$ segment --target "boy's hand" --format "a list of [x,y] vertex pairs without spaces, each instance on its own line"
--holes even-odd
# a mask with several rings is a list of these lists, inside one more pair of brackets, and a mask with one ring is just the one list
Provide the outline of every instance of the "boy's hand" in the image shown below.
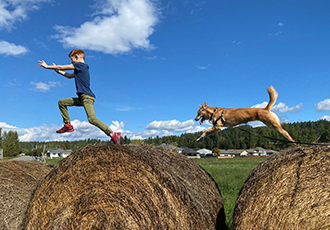
[[39,67],[43,67],[44,68],[48,67],[47,63],[46,62],[42,60],[43,61],[38,61],[39,64],[38,65]]

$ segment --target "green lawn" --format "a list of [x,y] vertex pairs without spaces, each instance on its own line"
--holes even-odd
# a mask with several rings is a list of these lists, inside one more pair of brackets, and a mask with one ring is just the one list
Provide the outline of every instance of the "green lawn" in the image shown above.
[[62,160],[64,159],[59,157],[58,158],[48,159],[46,159],[47,164],[52,165],[50,166],[56,167],[58,163]]
[[208,172],[217,184],[221,192],[224,202],[224,206],[226,217],[226,223],[230,230],[230,227],[232,222],[232,218],[235,205],[240,190],[243,184],[248,177],[252,169],[262,162],[268,158],[262,157],[251,158],[247,157],[243,157],[241,158],[226,158],[220,159],[214,158],[194,159],[198,164]]
[[15,158],[17,157],[3,157],[3,160],[10,160]]

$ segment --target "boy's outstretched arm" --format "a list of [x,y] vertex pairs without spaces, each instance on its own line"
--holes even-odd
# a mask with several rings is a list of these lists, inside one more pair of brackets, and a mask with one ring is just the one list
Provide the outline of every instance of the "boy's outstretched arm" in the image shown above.
[[72,65],[74,64],[64,65],[56,65],[53,63],[52,65],[48,65],[45,61],[41,60],[43,61],[37,61],[39,62],[38,66],[41,67],[42,67],[46,69],[59,70],[73,70],[76,68]]
[[61,70],[74,70],[75,68],[72,64],[68,65],[56,65],[54,62],[52,65],[48,65],[45,61],[41,60],[43,61],[37,61],[39,62],[38,66],[47,69],[55,70],[58,73],[70,79],[70,78],[74,78],[74,73],[67,73]]

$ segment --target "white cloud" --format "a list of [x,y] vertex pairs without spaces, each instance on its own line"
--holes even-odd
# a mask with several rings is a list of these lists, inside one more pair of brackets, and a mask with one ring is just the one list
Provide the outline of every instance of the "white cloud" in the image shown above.
[[76,28],[65,26],[55,26],[55,29],[60,33],[55,36],[65,47],[70,48],[81,47],[79,48],[98,51],[110,54],[118,54],[128,52],[136,48],[148,49],[153,48],[148,38],[154,31],[154,27],[158,21],[157,9],[151,0],[107,0],[102,2],[104,3],[99,5],[103,7],[95,14],[100,16],[96,16],[94,20],[83,23],[80,27]]
[[326,99],[316,104],[316,111],[320,112],[322,111],[326,111],[330,110],[330,99]]
[[45,92],[50,91],[50,88],[53,87],[61,86],[59,82],[53,82],[49,81],[47,85],[47,83],[39,82],[38,83],[30,82],[30,84],[34,85],[34,88],[31,88],[31,90],[42,92]]
[[116,111],[125,112],[133,110],[133,108],[129,106],[123,106],[119,107],[115,109]]
[[276,36],[277,36],[283,33],[282,31],[278,31],[273,35]]
[[125,131],[122,132],[122,136],[126,136],[125,135],[132,140],[136,139],[140,139],[141,140],[146,139],[150,137],[154,137],[152,138],[159,136],[157,137],[168,136],[173,135],[173,133],[166,130],[145,130],[141,132],[133,132],[125,130]]
[[17,127],[10,125],[9,125],[4,122],[0,122],[0,128],[7,129],[12,129],[10,130],[14,129],[17,129]]
[[201,70],[204,70],[209,68],[211,66],[209,65],[205,66],[201,66],[197,65],[197,68]]
[[166,130],[172,132],[197,132],[202,131],[206,128],[198,126],[196,128],[194,120],[190,120],[182,122],[175,120],[170,120],[168,121],[154,121],[147,125],[146,128],[146,129],[151,130]]
[[110,126],[110,129],[115,132],[122,132],[124,131],[124,127],[125,123],[123,122],[115,121],[114,120]]
[[[70,123],[74,126],[75,131],[71,133],[57,134],[56,131],[62,127],[55,125],[48,125],[44,124],[40,126],[36,127],[26,128],[19,128],[12,125],[7,124],[4,122],[0,122],[0,127],[4,131],[11,131],[9,130],[17,131],[20,141],[65,141],[84,140],[89,138],[93,139],[110,140],[101,130],[96,127],[85,121],[74,120]],[[109,127],[115,132],[122,132],[122,137],[127,136],[130,140],[137,139],[146,139],[150,137],[154,137],[159,136],[159,137],[173,135],[178,132],[187,133],[191,133],[195,132],[204,131],[206,127],[200,126],[195,126],[194,121],[190,120],[184,122],[174,121],[154,121],[147,125],[146,129],[141,132],[135,132],[125,129],[125,122],[113,121]]]
[[[23,0],[25,1],[19,0],[0,0],[0,31],[3,29],[10,31],[14,28],[14,24],[21,21],[25,20],[28,16],[28,11],[39,10],[39,4],[43,2],[48,2],[51,0]],[[23,46],[12,43],[2,40],[0,40],[0,55],[15,56],[21,55],[29,52],[28,48]]]
[[284,25],[284,23],[280,22],[278,24],[279,27],[283,27]]
[[[287,112],[296,113],[303,107],[303,103],[299,103],[298,105],[292,107],[288,107],[285,103],[280,102],[271,109],[273,112],[278,113],[285,113]],[[265,108],[267,106],[268,102],[263,102],[263,103],[252,106],[252,108]]]
[[232,43],[232,44],[239,45],[242,43],[239,41],[234,40]]
[[246,123],[250,126],[255,128],[256,127],[261,127],[266,125],[260,121],[253,121]]
[[[18,45],[13,44],[3,40],[0,40],[0,54],[6,55],[9,56],[13,56],[22,55],[28,52],[29,51],[26,47]],[[0,14],[1,16],[1,11]]]
[[289,107],[285,104],[281,102],[280,103],[274,106],[272,110],[273,112],[278,113],[285,113],[287,112],[296,113],[303,107],[303,103],[299,103],[298,105],[291,107]]
[[330,121],[330,116],[329,115],[325,115],[318,120],[325,120]]
[[75,129],[75,132],[70,133],[58,134],[55,132],[62,127],[55,125],[48,125],[44,124],[40,126],[36,127],[26,128],[20,128],[10,125],[9,125],[4,122],[0,122],[0,127],[4,131],[17,131],[20,141],[59,141],[66,140],[71,141],[78,140],[82,140],[90,138],[101,139],[107,139],[107,137],[101,130],[85,121],[82,122],[78,120],[75,120],[71,122]]
[[268,102],[264,101],[266,102],[263,102],[259,104],[253,105],[252,108],[265,108],[267,106]]
[[36,10],[40,9],[39,8],[39,4],[43,2],[48,2],[51,0],[0,0],[0,30],[4,28],[5,28],[10,31],[14,28],[14,23],[21,21],[26,19],[29,11]]
[[203,70],[207,69],[207,67],[199,66],[197,66],[197,68]]

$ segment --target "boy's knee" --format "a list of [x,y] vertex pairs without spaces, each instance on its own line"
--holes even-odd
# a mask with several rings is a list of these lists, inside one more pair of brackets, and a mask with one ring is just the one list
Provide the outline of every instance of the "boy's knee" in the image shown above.
[[65,101],[66,100],[62,99],[58,101],[58,105],[60,106],[63,106]]
[[97,124],[97,120],[96,117],[88,117],[88,120],[90,124],[95,125]]

